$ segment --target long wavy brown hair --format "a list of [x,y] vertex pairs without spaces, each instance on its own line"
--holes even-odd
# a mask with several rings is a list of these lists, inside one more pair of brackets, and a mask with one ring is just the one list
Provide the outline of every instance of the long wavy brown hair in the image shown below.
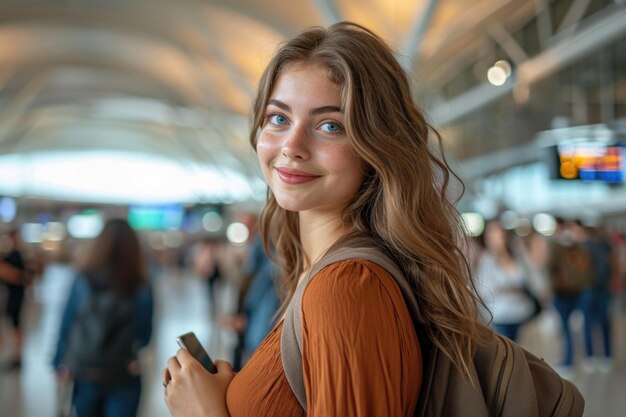
[[105,287],[122,294],[131,294],[141,286],[147,280],[147,275],[144,256],[139,239],[136,233],[124,219],[110,219],[105,224],[101,232],[91,243],[84,258],[78,267],[85,275],[87,279],[95,285]]
[[[253,108],[250,141],[255,150],[258,134],[263,125],[267,103],[280,73],[295,65],[319,65],[325,69],[330,80],[340,86],[347,134],[355,153],[367,163],[368,169],[364,182],[343,214],[342,222],[351,232],[342,241],[352,236],[367,235],[387,249],[402,269],[413,288],[419,304],[422,333],[448,356],[466,376],[475,345],[486,341],[489,333],[480,320],[478,309],[479,299],[472,283],[468,264],[459,245],[462,234],[462,225],[459,214],[446,195],[453,175],[443,155],[440,135],[427,121],[412,99],[409,80],[390,49],[381,38],[362,26],[348,22],[340,22],[329,27],[308,29],[280,46],[261,77]],[[297,213],[282,209],[268,189],[268,199],[260,218],[260,227],[267,247],[272,247],[285,280],[286,304],[293,295],[300,275],[309,265],[300,244]]]

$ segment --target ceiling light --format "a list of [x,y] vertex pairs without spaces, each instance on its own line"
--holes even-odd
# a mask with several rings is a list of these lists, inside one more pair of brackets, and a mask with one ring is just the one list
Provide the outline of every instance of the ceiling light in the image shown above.
[[226,234],[229,241],[233,244],[237,246],[243,245],[247,240],[249,236],[249,231],[248,227],[244,224],[239,222],[235,222],[230,224],[227,229]]
[[502,69],[504,71],[507,78],[511,75],[512,71],[512,68],[508,61],[502,60],[498,60],[494,65],[494,67],[498,67]]
[[487,76],[488,80],[491,84],[495,86],[499,86],[503,85],[506,81],[507,77],[506,73],[504,69],[498,66],[492,66],[487,72]]

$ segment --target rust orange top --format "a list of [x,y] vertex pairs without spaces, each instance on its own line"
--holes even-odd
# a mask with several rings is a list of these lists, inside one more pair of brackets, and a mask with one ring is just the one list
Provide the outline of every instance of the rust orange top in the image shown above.
[[[421,384],[422,366],[420,346],[408,311],[404,303],[401,292],[392,276],[379,266],[366,260],[346,260],[326,267],[311,280],[302,297],[303,329],[303,370],[308,408],[308,416],[390,416],[413,416]],[[240,372],[232,380],[227,393],[227,403],[231,417],[263,416],[282,417],[306,416],[290,388],[282,367],[280,351],[280,338],[282,327],[281,321],[267,337]]]

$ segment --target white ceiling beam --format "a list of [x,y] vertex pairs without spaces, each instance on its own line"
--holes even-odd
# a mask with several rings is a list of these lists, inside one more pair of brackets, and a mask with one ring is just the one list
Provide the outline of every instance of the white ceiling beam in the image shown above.
[[510,4],[514,0],[493,0],[491,1],[483,1],[469,8],[467,12],[456,18],[453,25],[449,25],[444,29],[430,33],[428,38],[423,46],[428,46],[428,57],[446,49],[450,43],[467,34],[473,29],[478,27],[489,17],[498,12]]
[[[237,66],[225,48],[226,43],[221,41],[217,32],[204,20],[190,8],[186,14],[187,18],[202,36],[204,47],[211,54],[214,59],[226,68],[226,72],[233,86],[246,96],[252,97],[254,93],[253,88],[241,68]],[[219,89],[225,86],[211,86],[204,82],[199,81],[205,79],[199,63],[199,56],[192,54],[190,50],[188,56],[194,61],[193,71],[198,82],[201,86],[203,93],[208,97],[220,97],[217,91],[213,92],[208,91],[211,87]],[[207,105],[211,105],[210,101]]]
[[[0,43],[15,36],[22,40],[18,54],[10,49],[6,52],[0,48],[0,67],[18,72],[23,68],[45,68],[45,66],[59,67],[71,64],[82,66],[101,68],[113,68],[139,74],[167,87],[168,91],[175,92],[180,99],[192,106],[206,105],[212,99],[199,93],[196,79],[188,75],[194,64],[179,47],[154,41],[140,37],[128,37],[123,34],[98,28],[80,29],[72,26],[71,30],[58,26],[45,26],[40,28],[18,27],[0,30]],[[166,65],[154,65],[162,62]]]
[[538,32],[541,49],[546,49],[549,45],[549,41],[553,34],[552,19],[551,10],[549,4],[549,0],[535,0],[535,4],[537,20]]
[[565,38],[533,58],[518,67],[518,80],[523,83],[530,84],[540,80],[554,73],[565,66],[586,55],[596,52],[600,48],[613,41],[618,39],[626,34],[626,9],[621,8],[617,10],[610,8],[613,10],[606,10],[603,17],[594,21],[569,38]]
[[562,40],[536,56],[525,61],[518,66],[514,77],[510,78],[508,82],[501,86],[497,87],[486,84],[481,85],[458,96],[440,105],[431,112],[431,116],[435,124],[440,126],[454,122],[494,101],[495,100],[508,94],[518,85],[528,86],[549,76],[578,59],[617,39],[626,35],[626,9],[620,8],[616,10],[607,10],[603,17],[588,25],[572,36]]
[[412,73],[419,58],[419,54],[420,46],[425,34],[433,19],[436,9],[439,4],[439,0],[430,0],[423,8],[419,9],[419,13],[416,14],[402,47],[402,56],[398,58],[404,69]]
[[518,64],[526,60],[528,56],[522,47],[502,24],[495,20],[490,20],[487,24],[486,29],[489,34],[501,47],[508,56],[517,64]]
[[12,136],[12,134],[31,105],[48,84],[49,80],[49,74],[41,74],[33,78],[0,110],[0,145],[4,145]]
[[571,34],[576,31],[577,27],[584,15],[587,9],[591,2],[591,0],[574,0],[563,19],[557,30],[557,33],[562,33],[567,31],[567,34]]

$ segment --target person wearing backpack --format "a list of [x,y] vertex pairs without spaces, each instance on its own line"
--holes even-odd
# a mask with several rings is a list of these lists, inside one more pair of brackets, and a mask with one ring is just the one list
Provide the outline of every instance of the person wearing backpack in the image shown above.
[[575,310],[580,309],[580,299],[581,293],[592,285],[593,278],[591,266],[591,255],[587,247],[583,244],[586,236],[580,224],[574,220],[566,221],[557,217],[557,229],[553,240],[550,246],[550,255],[547,268],[553,299],[553,304],[559,315],[563,337],[563,355],[560,367],[561,373],[568,375],[573,371],[575,346],[570,323],[570,317]]
[[152,332],[153,298],[145,268],[145,260],[137,235],[126,221],[121,219],[113,219],[106,222],[102,231],[94,240],[88,250],[72,286],[64,311],[59,333],[56,353],[53,362],[59,381],[64,384],[73,379],[72,407],[77,417],[136,417],[141,393],[141,371],[138,360],[138,351],[149,343]]
[[[464,415],[478,417],[501,414],[487,412],[493,401],[482,400],[480,384],[472,384],[476,377],[475,356],[479,346],[487,346],[496,336],[481,319],[477,295],[459,241],[464,227],[448,196],[451,173],[442,153],[440,138],[414,102],[406,74],[383,39],[356,23],[340,22],[326,28],[309,28],[280,45],[261,77],[255,101],[250,139],[270,190],[260,220],[266,251],[275,256],[284,283],[285,299],[277,324],[236,376],[228,362],[216,361],[218,372],[210,375],[185,349],[170,358],[163,372],[164,398],[173,417],[362,416]],[[424,398],[439,398],[435,391],[445,390],[447,414],[423,411]],[[539,403],[522,394],[523,404],[508,396],[511,406],[527,417],[540,414],[527,412]],[[506,361],[507,354],[479,361],[487,368]],[[433,364],[445,378],[433,378]],[[507,396],[504,389],[493,403]],[[511,376],[510,368],[499,379]]]

